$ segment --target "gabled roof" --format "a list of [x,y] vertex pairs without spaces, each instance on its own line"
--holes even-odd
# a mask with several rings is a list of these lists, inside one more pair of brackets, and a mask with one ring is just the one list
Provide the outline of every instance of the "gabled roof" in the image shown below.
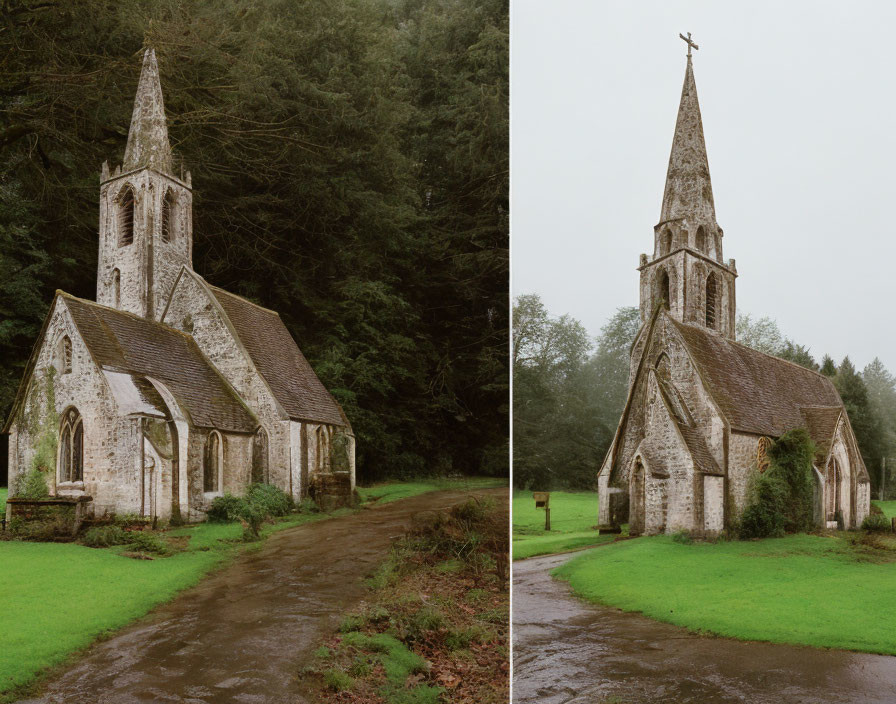
[[195,426],[235,432],[253,432],[259,426],[257,421],[235,392],[204,356],[191,337],[166,325],[88,301],[60,292],[76,326],[96,364],[104,371],[120,372],[144,381],[148,378],[162,382],[174,396]]
[[[667,316],[679,333],[708,391],[727,420],[732,430],[774,437],[780,436],[789,430],[807,425],[803,409],[809,407],[841,410],[842,402],[831,380],[820,374],[795,364],[760,352],[697,326],[683,324]],[[829,417],[833,411],[815,413],[816,417]]]
[[804,421],[804,425],[808,431],[817,448],[816,457],[818,461],[822,462],[826,460],[830,451],[839,420],[843,412],[842,407],[803,407],[801,410]]
[[[677,427],[694,462],[696,469],[704,474],[717,475],[723,474],[709,448],[702,433],[697,429],[684,401],[679,397],[677,402],[673,401],[673,396],[678,396],[677,390],[670,384],[657,378],[658,387],[671,417]],[[676,411],[676,407],[681,407],[687,417],[682,417]]]
[[239,339],[274,396],[290,418],[342,426],[350,425],[341,408],[319,379],[276,312],[257,305],[241,297],[209,284],[197,275],[223,309]]

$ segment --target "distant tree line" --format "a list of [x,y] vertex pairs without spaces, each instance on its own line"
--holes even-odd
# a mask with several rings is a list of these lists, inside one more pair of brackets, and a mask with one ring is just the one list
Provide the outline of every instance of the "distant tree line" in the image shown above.
[[[568,316],[552,317],[536,294],[516,297],[513,308],[514,440],[514,484],[520,488],[547,489],[573,488],[588,489],[596,488],[596,475],[611,443],[626,399],[629,379],[629,351],[641,323],[637,307],[619,308],[593,341],[580,323]],[[889,467],[885,478],[883,472],[884,458],[892,458],[896,465],[896,379],[877,357],[859,373],[847,356],[838,364],[826,354],[819,365],[808,348],[784,336],[776,322],[770,318],[738,314],[736,326],[737,342],[830,376],[843,401],[872,481],[872,498],[878,498],[883,483],[887,496],[896,496],[896,467]]]
[[278,311],[325,384],[344,407],[357,435],[360,480],[445,472],[508,472],[508,0],[190,0],[24,0],[3,4],[0,45],[0,413],[5,416],[56,288],[87,298],[95,297],[100,163],[121,163],[145,43],[157,48],[173,149],[192,173],[194,192],[194,267],[210,281]]

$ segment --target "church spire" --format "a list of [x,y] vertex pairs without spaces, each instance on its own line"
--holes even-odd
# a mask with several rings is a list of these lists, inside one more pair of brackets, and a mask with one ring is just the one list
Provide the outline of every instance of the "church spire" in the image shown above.
[[159,72],[154,49],[148,47],[144,54],[142,69],[136,95],[124,159],[122,167],[125,172],[144,167],[149,167],[164,173],[172,173],[172,155],[168,135]]
[[689,43],[686,70],[669,163],[661,213],[660,223],[684,217],[709,224],[715,222],[714,204],[701,116],[693,70],[691,48],[699,48],[688,37],[684,40]]

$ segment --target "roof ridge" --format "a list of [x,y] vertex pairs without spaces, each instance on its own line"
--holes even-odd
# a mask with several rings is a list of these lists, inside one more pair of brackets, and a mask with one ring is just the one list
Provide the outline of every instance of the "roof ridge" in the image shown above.
[[74,300],[92,307],[99,308],[123,315],[142,322],[152,324],[163,328],[167,331],[176,333],[196,343],[192,335],[159,321],[143,317],[139,315],[93,301],[75,296],[60,289],[56,289],[56,293],[68,299]]
[[203,278],[203,281],[212,289],[223,293],[234,298],[236,298],[263,311],[280,317],[278,312],[272,309],[260,305],[238,294],[233,293],[215,285],[211,284]]
[[[726,343],[735,345],[749,351],[788,365],[815,375],[831,383],[831,378],[817,371],[803,366],[797,363],[756,349],[735,340],[727,338],[717,334],[718,338]],[[701,332],[705,334],[714,334],[707,331],[701,326],[691,324],[676,320],[666,313],[666,314],[674,324],[687,327]]]

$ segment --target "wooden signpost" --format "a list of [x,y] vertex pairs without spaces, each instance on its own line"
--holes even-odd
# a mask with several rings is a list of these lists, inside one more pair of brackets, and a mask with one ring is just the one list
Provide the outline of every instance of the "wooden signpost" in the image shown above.
[[540,508],[545,510],[545,531],[551,531],[550,522],[550,509],[549,504],[550,492],[533,492],[533,496],[536,505],[536,509]]

